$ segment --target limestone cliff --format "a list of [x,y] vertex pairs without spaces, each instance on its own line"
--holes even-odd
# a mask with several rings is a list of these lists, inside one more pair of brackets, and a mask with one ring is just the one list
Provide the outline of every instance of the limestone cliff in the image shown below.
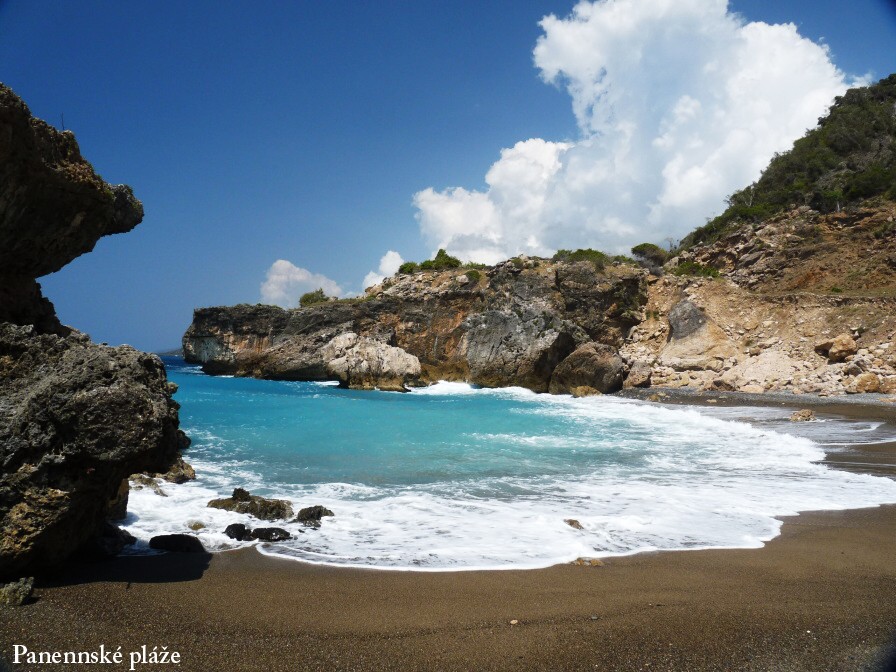
[[127,185],[107,185],[81,156],[72,132],[59,132],[31,115],[27,107],[10,89],[0,84],[0,578],[54,565],[102,533],[110,504],[127,475],[139,470],[166,471],[187,440],[178,429],[177,405],[159,358],[126,347],[110,348],[91,343],[88,337],[60,324],[51,303],[43,297],[36,278],[58,270],[81,254],[90,251],[101,236],[129,231],[142,220],[143,209]]
[[[337,337],[350,332],[362,338],[396,348],[419,360],[420,372],[413,382],[427,383],[439,380],[462,380],[490,387],[516,385],[547,392],[554,368],[579,346],[594,341],[618,347],[631,327],[640,320],[640,308],[646,300],[647,272],[621,264],[599,269],[591,263],[518,258],[478,272],[456,269],[399,275],[369,290],[363,299],[333,301],[301,309],[285,310],[269,306],[242,306],[198,309],[183,341],[186,360],[201,363],[207,372],[282,379],[311,380],[336,377],[328,370],[327,345]],[[362,386],[374,385],[369,377]]]

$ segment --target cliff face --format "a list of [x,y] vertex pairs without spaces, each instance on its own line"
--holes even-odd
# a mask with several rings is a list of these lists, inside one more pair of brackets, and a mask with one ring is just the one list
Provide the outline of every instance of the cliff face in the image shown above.
[[99,238],[105,235],[130,231],[142,220],[143,208],[127,185],[108,185],[94,171],[91,165],[81,157],[78,145],[72,132],[59,132],[41,120],[32,117],[27,107],[10,88],[0,84],[0,321],[34,325],[41,331],[65,332],[56,318],[51,304],[42,297],[36,278],[55,272],[80,255],[92,250]]
[[[421,384],[438,380],[464,380],[486,386],[520,385],[536,391],[547,391],[554,368],[580,345],[593,341],[618,346],[630,327],[639,321],[639,309],[646,300],[646,271],[614,265],[601,272],[588,262],[571,263],[519,258],[476,273],[461,269],[417,273],[394,277],[371,289],[363,299],[323,303],[303,309],[285,310],[269,306],[240,306],[198,309],[182,343],[187,361],[201,363],[207,372],[284,379],[310,380],[330,378],[326,347],[335,337],[349,333],[403,350],[419,360]],[[362,387],[374,386],[370,379]]]
[[178,430],[177,406],[159,358],[126,347],[112,348],[92,344],[86,336],[60,324],[51,303],[43,297],[36,278],[58,270],[82,253],[89,252],[101,236],[129,231],[141,221],[144,210],[127,185],[107,185],[81,156],[73,134],[61,132],[32,117],[26,106],[10,89],[0,84],[0,578],[56,564],[102,532],[109,506],[127,475],[140,470],[166,471],[187,439]]
[[[732,227],[721,240],[689,249],[666,263],[666,275],[652,275],[633,266],[614,265],[599,273],[589,262],[568,263],[533,259],[499,264],[472,280],[463,269],[399,275],[370,290],[363,300],[332,302],[289,311],[267,305],[198,309],[182,343],[188,360],[202,364],[206,371],[267,378],[308,379],[334,378],[327,345],[342,334],[353,333],[402,349],[419,360],[421,373],[414,381],[461,380],[487,386],[519,385],[537,391],[586,393],[617,390],[620,373],[626,386],[683,387],[700,390],[787,391],[798,393],[896,392],[896,203],[880,199],[827,215],[804,206],[781,213],[763,222]],[[719,270],[716,278],[674,275],[683,263]],[[830,357],[830,342],[841,335],[853,344],[841,357]],[[607,352],[581,348],[593,342],[619,349],[620,363]],[[360,388],[377,384],[369,379]]]

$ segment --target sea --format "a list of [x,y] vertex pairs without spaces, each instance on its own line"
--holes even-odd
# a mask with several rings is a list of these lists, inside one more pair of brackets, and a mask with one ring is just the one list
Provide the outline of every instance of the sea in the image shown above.
[[[346,390],[328,382],[289,382],[210,376],[179,358],[165,357],[169,378],[178,385],[181,427],[193,441],[184,458],[196,469],[197,480],[181,485],[161,483],[162,497],[148,488],[131,491],[125,528],[139,540],[131,552],[148,553],[151,536],[172,533],[195,534],[209,551],[221,551],[255,545],[263,554],[333,566],[425,571],[539,568],[570,561],[664,550],[760,547],[779,533],[782,517],[806,511],[849,509],[896,502],[896,481],[885,477],[839,470],[822,463],[826,452],[849,450],[850,445],[896,441],[896,428],[881,422],[832,418],[797,423],[789,422],[790,409],[674,406],[603,396],[583,398],[535,393],[521,388],[481,389],[463,383],[443,382],[407,393]],[[290,500],[295,510],[319,504],[334,512],[316,530],[291,521],[266,522],[206,506],[211,499],[229,496],[236,486],[261,496]],[[284,527],[294,538],[277,543],[237,542],[223,533],[230,523]]]

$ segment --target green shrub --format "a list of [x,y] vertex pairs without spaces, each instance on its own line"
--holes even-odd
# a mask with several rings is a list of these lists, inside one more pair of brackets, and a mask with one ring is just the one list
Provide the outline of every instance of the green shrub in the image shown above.
[[461,266],[460,260],[447,254],[444,249],[439,249],[433,259],[424,261],[418,264],[410,261],[402,264],[399,268],[399,273],[406,274],[410,274],[419,271],[438,270],[436,271],[458,268]]
[[642,243],[631,248],[631,252],[637,258],[659,266],[666,262],[668,258],[668,252],[656,245],[651,243]]
[[465,271],[466,276],[468,277],[470,281],[474,283],[478,283],[481,277],[480,271],[474,269],[470,269]]
[[571,262],[588,261],[599,271],[603,271],[610,258],[605,253],[589,248],[572,251],[563,249],[557,251],[552,258],[555,261],[562,261]]
[[711,266],[705,265],[691,261],[686,261],[679,264],[672,272],[674,275],[683,276],[688,276],[709,277],[714,278],[719,277],[719,271]]
[[299,302],[301,307],[306,307],[327,301],[328,298],[320,287],[319,289],[303,294],[300,298]]
[[398,274],[411,274],[416,272],[419,270],[419,266],[416,262],[408,261],[401,264],[398,270]]

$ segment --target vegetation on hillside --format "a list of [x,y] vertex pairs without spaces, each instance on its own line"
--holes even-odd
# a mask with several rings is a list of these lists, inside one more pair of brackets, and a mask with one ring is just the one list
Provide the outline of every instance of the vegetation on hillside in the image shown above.
[[300,307],[306,307],[328,301],[328,298],[325,294],[322,288],[302,294],[299,301]]
[[411,261],[403,263],[399,268],[398,273],[403,274],[410,274],[420,271],[437,270],[445,270],[462,267],[461,261],[457,258],[450,255],[443,249],[439,249],[433,259],[418,263]]
[[715,241],[737,222],[759,222],[792,206],[806,205],[821,212],[832,212],[867,198],[882,196],[896,201],[896,73],[871,86],[851,89],[836,99],[827,116],[820,119],[817,127],[795,142],[792,150],[776,155],[756,182],[729,196],[727,209],[720,215],[682,239],[681,249]]

